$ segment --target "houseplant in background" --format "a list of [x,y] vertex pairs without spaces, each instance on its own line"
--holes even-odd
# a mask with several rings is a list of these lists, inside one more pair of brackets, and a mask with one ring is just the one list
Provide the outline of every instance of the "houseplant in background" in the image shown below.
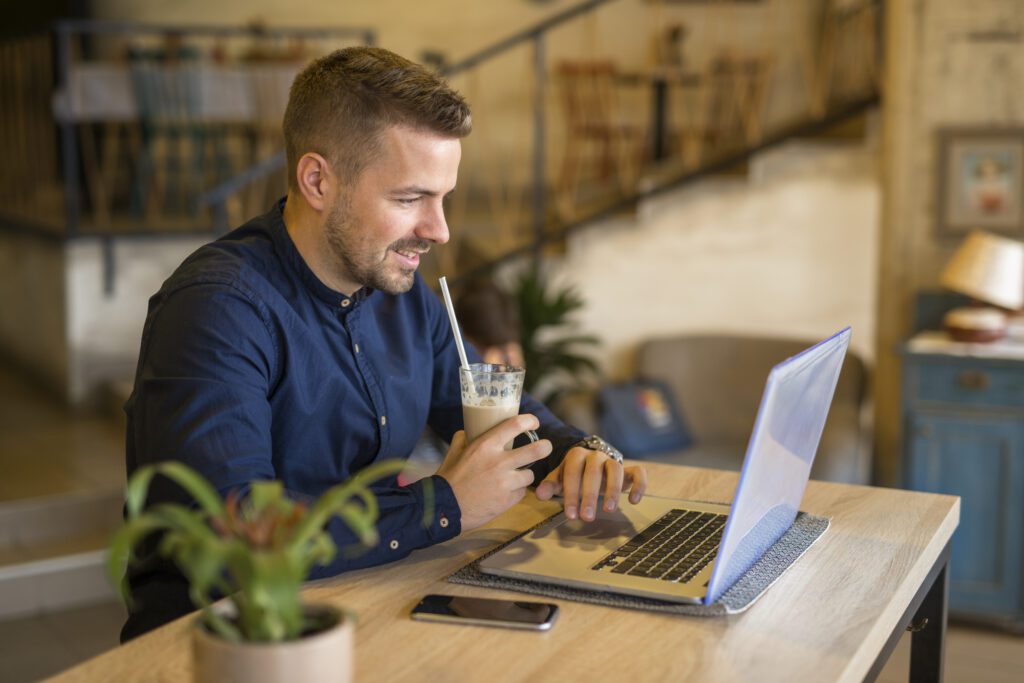
[[524,390],[531,393],[544,403],[554,406],[567,393],[581,389],[588,379],[596,379],[599,375],[598,366],[589,353],[601,342],[595,336],[576,333],[573,329],[572,315],[584,307],[584,301],[575,288],[570,286],[560,287],[553,285],[538,265],[533,264],[515,281],[512,293],[518,304],[524,360],[527,371]]
[[[140,468],[129,480],[126,495],[127,520],[112,538],[107,570],[127,603],[130,599],[124,575],[134,547],[151,533],[162,532],[157,552],[174,560],[190,584],[190,598],[202,609],[193,632],[194,674],[197,681],[243,680],[248,681],[323,680],[348,681],[352,678],[354,615],[327,605],[306,605],[301,599],[300,588],[313,566],[327,564],[338,550],[324,526],[336,515],[350,527],[365,548],[376,543],[378,510],[369,483],[400,472],[404,461],[383,461],[365,469],[346,482],[334,486],[310,505],[289,498],[280,481],[254,481],[245,496],[232,492],[224,500],[207,480],[184,464],[170,461]],[[195,502],[194,506],[175,503],[145,504],[151,481],[160,474],[182,487]],[[228,596],[226,603],[213,605],[218,596]]]

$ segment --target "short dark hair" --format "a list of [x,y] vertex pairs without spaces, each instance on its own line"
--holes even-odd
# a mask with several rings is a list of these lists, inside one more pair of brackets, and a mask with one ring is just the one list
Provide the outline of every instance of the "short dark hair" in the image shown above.
[[297,161],[308,152],[321,153],[346,179],[354,179],[379,150],[383,131],[393,125],[403,125],[461,139],[470,133],[472,127],[470,107],[463,97],[432,71],[383,48],[361,46],[342,49],[313,61],[299,73],[292,84],[283,122],[283,128],[289,174],[289,188],[297,189]]

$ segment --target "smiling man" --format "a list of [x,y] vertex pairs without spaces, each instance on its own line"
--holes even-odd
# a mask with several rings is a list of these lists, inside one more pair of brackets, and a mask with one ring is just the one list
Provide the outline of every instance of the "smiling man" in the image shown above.
[[[630,501],[638,502],[647,484],[643,467],[623,464],[617,450],[562,423],[533,398],[523,397],[522,412],[468,444],[464,438],[456,351],[444,308],[416,272],[423,254],[449,240],[442,199],[456,188],[462,138],[471,132],[470,110],[465,101],[434,74],[384,49],[363,47],[341,50],[312,63],[295,79],[283,123],[290,177],[287,195],[268,212],[189,256],[150,301],[133,394],[126,405],[128,475],[144,464],[175,458],[202,472],[223,494],[257,479],[280,479],[294,495],[313,497],[379,459],[408,457],[427,424],[452,445],[436,476],[402,487],[393,478],[376,486],[381,544],[354,558],[341,554],[316,577],[388,562],[486,523],[520,500],[535,481],[542,500],[562,492],[567,516],[593,520],[601,491],[608,510],[615,506],[619,490],[630,490]],[[126,640],[192,610],[184,580],[174,567],[151,552],[129,575],[136,605],[121,635]],[[328,528],[339,548],[355,543],[354,535],[336,518]],[[528,429],[537,429],[542,440],[507,452],[503,445]],[[177,498],[183,494],[165,482],[154,489],[149,502]],[[433,503],[424,525],[428,481]]]

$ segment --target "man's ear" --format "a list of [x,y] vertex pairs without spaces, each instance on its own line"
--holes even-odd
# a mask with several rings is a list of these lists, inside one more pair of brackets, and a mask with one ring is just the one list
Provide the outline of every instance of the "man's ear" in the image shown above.
[[314,152],[307,152],[297,161],[296,176],[299,190],[311,208],[319,212],[324,211],[327,205],[327,199],[332,189],[335,179],[331,172],[329,164],[323,156]]

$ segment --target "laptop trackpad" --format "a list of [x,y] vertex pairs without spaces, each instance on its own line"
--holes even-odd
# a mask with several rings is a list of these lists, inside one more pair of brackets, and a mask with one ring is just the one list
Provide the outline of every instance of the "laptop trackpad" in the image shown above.
[[[565,556],[559,554],[571,550],[570,558],[578,565],[589,566],[623,544],[640,530],[627,517],[614,513],[601,513],[595,521],[567,520],[563,513],[481,562],[481,569],[486,573],[491,569],[513,570],[531,566],[542,575],[548,573],[542,569],[553,569],[556,565],[564,567]],[[545,561],[545,556],[553,560],[555,565],[550,565]]]
[[533,541],[556,542],[563,546],[598,546],[611,550],[620,546],[638,533],[652,521],[642,517],[639,525],[635,515],[626,515],[620,509],[613,512],[598,511],[596,520],[589,522],[578,519],[568,520],[562,513],[547,524],[543,525],[523,539]]

